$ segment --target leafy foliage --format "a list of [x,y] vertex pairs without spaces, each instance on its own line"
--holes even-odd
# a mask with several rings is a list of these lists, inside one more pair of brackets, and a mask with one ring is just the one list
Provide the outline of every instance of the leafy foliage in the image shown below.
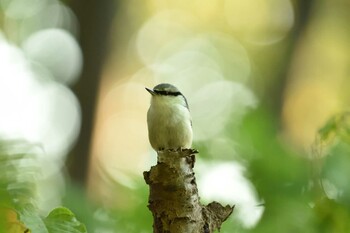
[[48,216],[44,219],[45,225],[47,226],[48,232],[53,233],[67,232],[74,233],[79,233],[86,232],[86,229],[84,225],[78,221],[73,213],[68,209],[64,207],[58,207],[51,211]]
[[343,112],[345,113],[341,113],[334,116],[319,130],[318,134],[321,142],[325,143],[326,142],[332,143],[335,138],[339,138],[343,141],[347,143],[350,143],[350,112]]
[[263,200],[265,209],[263,216],[257,226],[252,229],[237,228],[237,223],[233,222],[224,224],[221,232],[232,232],[233,228],[238,232],[264,233],[269,232],[295,232],[328,233],[334,232],[345,233],[350,230],[350,190],[348,181],[350,176],[350,128],[349,113],[344,113],[333,117],[321,128],[317,134],[312,156],[293,151],[277,136],[278,132],[272,116],[262,110],[258,109],[246,118],[240,132],[241,156],[246,158],[248,169],[247,175],[254,184],[260,196]]
[[39,150],[35,147],[19,141],[4,141],[0,143],[0,218],[5,221],[0,221],[0,232],[6,232],[15,233],[19,232],[46,233],[64,232],[81,233],[87,232],[85,226],[77,220],[72,212],[66,208],[62,207],[57,208],[51,211],[49,215],[45,218],[40,215],[36,203],[36,182],[40,174],[40,169],[38,166],[38,157]]

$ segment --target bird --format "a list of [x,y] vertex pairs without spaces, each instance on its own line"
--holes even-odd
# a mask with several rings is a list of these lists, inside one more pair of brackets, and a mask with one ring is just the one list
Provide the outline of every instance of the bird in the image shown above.
[[187,100],[184,95],[180,92],[178,88],[171,84],[167,83],[162,83],[155,86],[153,89],[145,88],[151,95],[151,103],[147,113],[148,134],[150,143],[152,147],[155,151],[161,151],[167,149],[173,150],[182,149],[187,149],[191,147],[193,138],[192,121]]

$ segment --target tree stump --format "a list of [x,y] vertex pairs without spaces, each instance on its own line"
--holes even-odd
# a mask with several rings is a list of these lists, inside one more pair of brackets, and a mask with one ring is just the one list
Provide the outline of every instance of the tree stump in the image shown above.
[[211,233],[220,228],[222,223],[229,217],[232,212],[234,207],[228,205],[224,207],[219,202],[213,202],[205,206],[200,204],[197,186],[193,169],[195,161],[195,155],[198,151],[191,149],[181,149],[177,150],[166,150],[158,151],[158,160],[157,165],[152,166],[150,172],[144,172],[144,178],[146,182],[150,187],[149,202],[148,207],[152,213],[153,217],[153,233]]

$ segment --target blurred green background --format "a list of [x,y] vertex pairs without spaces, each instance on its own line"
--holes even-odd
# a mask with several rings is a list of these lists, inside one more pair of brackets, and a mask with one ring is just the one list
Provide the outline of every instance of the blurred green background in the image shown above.
[[276,0],[196,0],[192,1],[172,0],[121,1],[111,0],[0,0],[0,232],[23,232],[28,228],[33,232],[85,232],[84,224],[88,232],[104,233],[117,232],[152,232],[152,217],[147,208],[148,188],[141,174],[156,162],[156,154],[150,147],[147,134],[146,115],[150,98],[144,87],[152,87],[161,82],[169,82],[178,87],[187,98],[193,119],[194,147],[200,151],[195,168],[197,182],[202,202],[207,203],[215,200],[225,204],[235,204],[233,215],[223,224],[221,232],[328,232],[337,233],[350,232],[350,119],[349,115],[350,91],[350,2],[345,0],[326,1]]

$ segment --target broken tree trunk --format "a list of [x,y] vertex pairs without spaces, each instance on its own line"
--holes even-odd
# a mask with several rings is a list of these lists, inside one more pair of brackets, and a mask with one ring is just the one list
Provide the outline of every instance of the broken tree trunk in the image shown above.
[[193,170],[195,159],[195,155],[196,151],[192,149],[184,149],[180,150],[164,150],[158,152],[158,160],[157,165],[153,166],[149,172],[144,172],[144,178],[146,182],[150,187],[149,204],[148,206],[153,215],[153,233],[211,233],[220,228],[221,224],[229,217],[234,208],[228,205],[224,207],[217,202],[213,202],[205,206],[200,204],[197,187]]

